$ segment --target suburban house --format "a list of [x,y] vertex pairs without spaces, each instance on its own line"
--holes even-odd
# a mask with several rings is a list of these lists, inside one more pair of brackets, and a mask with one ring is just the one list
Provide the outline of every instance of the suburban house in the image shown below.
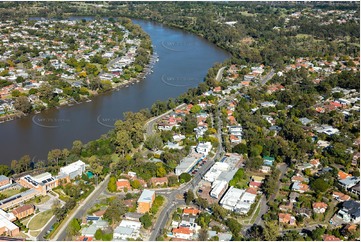
[[316,202],[312,204],[313,210],[316,213],[325,213],[326,210],[328,206],[326,203],[322,202]]
[[125,179],[119,179],[116,181],[117,191],[121,191],[120,190],[124,192],[125,190],[129,191],[131,190],[131,186],[129,180]]
[[339,192],[334,191],[332,195],[336,200],[340,202],[344,202],[350,200],[350,196],[346,194]]
[[278,214],[279,218],[279,223],[283,224],[296,225],[296,221],[295,217],[288,213],[280,213]]
[[155,191],[150,191],[152,190],[145,189],[142,193],[137,202],[138,206],[137,211],[139,213],[145,214],[143,213],[149,212],[155,199]]
[[273,157],[272,157],[267,156],[263,157],[263,165],[268,166],[272,166],[275,160],[275,158]]
[[355,223],[359,223],[360,221],[360,203],[353,200],[348,200],[350,201],[347,201],[342,204],[342,208],[337,212],[336,217],[340,218],[343,222],[344,223],[351,223],[349,222]]
[[337,237],[336,237],[333,235],[325,234],[321,237],[323,237],[323,241],[341,241],[341,239]]
[[97,230],[100,229],[102,230],[108,227],[108,222],[100,219],[93,221],[93,222],[90,226],[86,227],[84,227],[81,231],[81,235],[89,238],[93,238]]
[[191,228],[185,227],[181,227],[177,228],[173,228],[172,231],[172,237],[187,240],[191,240],[193,236],[193,231],[189,229]]
[[212,146],[211,142],[201,142],[200,144],[199,142],[196,148],[196,152],[205,155],[203,156],[207,156],[210,151],[211,151],[212,147]]
[[34,214],[35,210],[35,206],[31,204],[26,204],[24,205],[19,207],[13,210],[12,212],[16,217],[16,218],[20,220],[21,219],[31,215]]
[[349,189],[359,183],[360,179],[359,177],[351,176],[353,177],[348,177],[344,179],[338,181],[340,185],[346,189]]
[[296,181],[298,182],[294,182],[292,186],[292,190],[298,192],[303,193],[308,191],[309,190],[309,186],[307,184],[303,184],[303,183]]
[[186,215],[191,215],[195,216],[201,213],[201,211],[195,208],[191,208],[193,207],[189,208],[184,208],[183,210],[183,214]]

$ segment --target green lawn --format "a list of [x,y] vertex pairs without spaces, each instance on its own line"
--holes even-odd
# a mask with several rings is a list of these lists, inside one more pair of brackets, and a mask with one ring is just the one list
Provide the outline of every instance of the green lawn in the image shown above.
[[30,234],[31,236],[35,237],[39,235],[41,231],[31,231]]
[[42,204],[48,201],[49,199],[50,201],[50,196],[42,196],[41,198],[40,196],[40,201],[38,202],[34,202],[37,204]]
[[8,190],[0,192],[5,196],[8,197],[10,197],[19,193],[20,193],[20,189],[10,189]]
[[36,230],[42,228],[50,219],[53,215],[53,211],[51,210],[47,210],[49,211],[45,211],[38,214],[30,221],[29,226],[28,226],[30,230]]

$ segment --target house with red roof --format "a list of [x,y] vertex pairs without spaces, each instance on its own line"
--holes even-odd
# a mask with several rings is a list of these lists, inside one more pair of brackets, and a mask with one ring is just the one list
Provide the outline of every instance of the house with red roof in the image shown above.
[[293,226],[296,225],[296,221],[295,217],[288,213],[279,213],[278,215],[279,219],[279,223],[284,224],[288,224]]
[[347,173],[340,170],[338,173],[338,179],[341,180],[351,177],[352,177],[352,175]]
[[335,235],[324,234],[323,237],[323,241],[341,241],[341,239],[338,239],[340,238],[333,236]]
[[187,208],[183,209],[183,214],[186,215],[191,215],[195,216],[199,214],[200,214],[201,211],[195,208],[189,207],[191,208]]
[[313,209],[314,213],[322,214],[325,213],[326,210],[328,206],[326,203],[322,202],[316,202],[312,204]]
[[193,231],[189,229],[191,228],[185,227],[181,227],[177,228],[173,228],[172,231],[172,237],[180,239],[191,240],[193,235]]
[[127,190],[127,191],[131,190],[131,186],[129,180],[125,179],[118,179],[116,183],[117,189],[119,191],[123,191]]

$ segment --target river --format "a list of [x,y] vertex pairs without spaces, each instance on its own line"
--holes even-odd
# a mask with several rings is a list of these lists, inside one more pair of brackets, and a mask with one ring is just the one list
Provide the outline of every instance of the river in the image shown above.
[[71,148],[73,140],[79,139],[84,143],[98,138],[110,130],[116,119],[121,119],[124,112],[131,111],[136,112],[143,108],[150,108],[153,103],[158,100],[165,100],[171,97],[176,97],[202,82],[209,68],[217,62],[222,62],[229,57],[228,53],[203,39],[195,35],[181,30],[168,27],[157,23],[139,20],[132,20],[141,26],[151,37],[155,52],[159,55],[159,61],[155,65],[152,73],[138,83],[122,89],[94,97],[91,102],[86,102],[69,107],[56,108],[45,111],[39,114],[30,115],[24,118],[0,124],[0,164],[10,164],[11,160],[16,159],[28,154],[33,160],[46,159],[48,151],[55,148]]

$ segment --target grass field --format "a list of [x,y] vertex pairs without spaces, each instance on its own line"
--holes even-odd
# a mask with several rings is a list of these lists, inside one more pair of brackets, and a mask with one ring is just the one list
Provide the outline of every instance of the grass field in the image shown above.
[[19,193],[20,193],[20,189],[9,189],[5,191],[3,191],[0,193],[7,197],[10,197]]
[[53,211],[51,210],[47,210],[49,211],[45,211],[38,214],[30,221],[29,226],[28,226],[30,230],[37,230],[42,228],[50,219],[53,215]]

